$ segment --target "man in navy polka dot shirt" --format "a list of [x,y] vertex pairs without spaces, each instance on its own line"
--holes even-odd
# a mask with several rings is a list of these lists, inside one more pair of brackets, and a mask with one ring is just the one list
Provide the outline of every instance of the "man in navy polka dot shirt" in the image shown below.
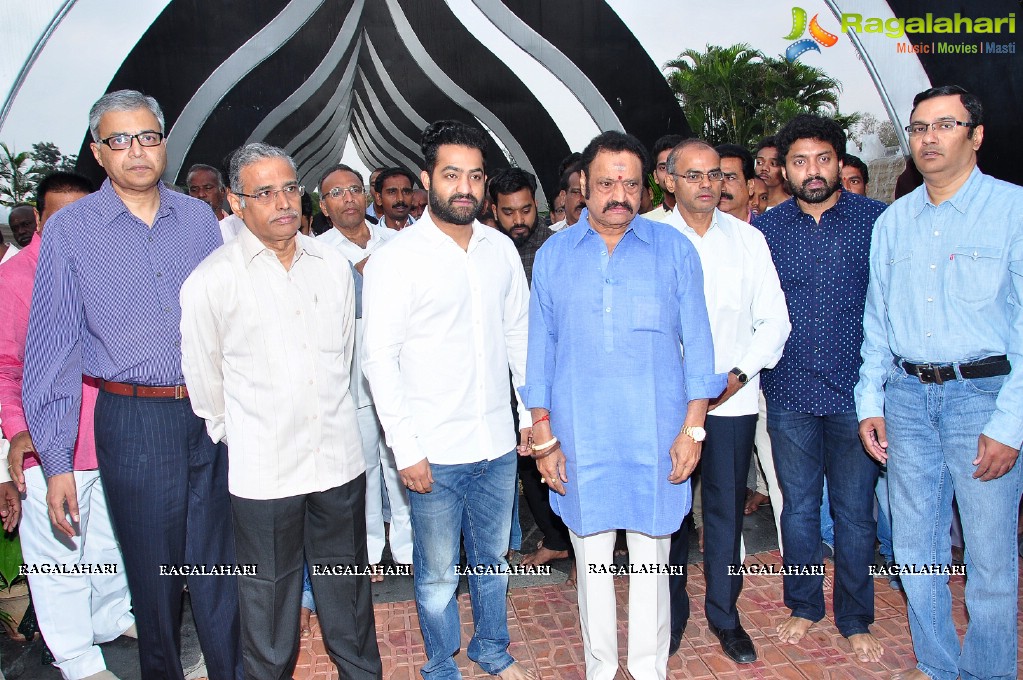
[[838,123],[819,116],[799,115],[775,136],[791,198],[754,220],[768,241],[790,312],[792,330],[779,363],[762,377],[767,403],[767,424],[773,447],[777,475],[785,500],[781,517],[785,567],[795,568],[797,573],[784,576],[784,599],[793,614],[779,626],[778,637],[783,643],[797,644],[812,624],[825,616],[819,510],[826,477],[836,528],[834,606],[836,627],[849,640],[855,655],[865,663],[879,660],[883,647],[868,631],[874,617],[873,582],[868,569],[873,562],[876,525],[873,515],[873,494],[879,467],[860,446],[853,394],[861,361],[862,321],[868,279],[870,242],[874,222],[886,207],[883,203],[842,190],[840,173],[847,140]]

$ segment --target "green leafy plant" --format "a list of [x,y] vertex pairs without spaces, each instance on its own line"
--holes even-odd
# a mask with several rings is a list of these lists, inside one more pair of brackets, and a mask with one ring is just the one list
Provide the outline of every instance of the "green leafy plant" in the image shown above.
[[17,530],[12,533],[3,532],[0,536],[0,588],[7,590],[26,578],[20,574],[20,567],[24,562],[20,543],[20,539]]

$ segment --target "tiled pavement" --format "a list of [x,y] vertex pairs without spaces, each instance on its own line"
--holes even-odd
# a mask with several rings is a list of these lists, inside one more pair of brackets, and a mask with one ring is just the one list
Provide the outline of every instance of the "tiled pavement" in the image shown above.
[[[875,579],[875,624],[872,629],[886,648],[880,663],[862,664],[849,656],[849,645],[833,625],[831,605],[831,563],[825,581],[828,617],[814,626],[799,645],[783,645],[775,641],[774,628],[789,614],[782,602],[782,579],[778,576],[747,576],[739,604],[742,621],[757,647],[759,661],[742,667],[728,660],[709,631],[700,603],[705,585],[701,564],[690,564],[689,590],[695,604],[680,650],[669,662],[669,678],[834,679],[864,680],[889,677],[893,671],[911,667],[914,663],[903,595],[890,589],[885,579]],[[510,590],[509,623],[512,656],[538,671],[539,678],[585,679],[581,636],[578,626],[575,588],[562,585],[541,585]],[[385,679],[416,680],[426,657],[413,602],[378,603],[374,610]],[[313,635],[303,641],[295,676],[296,680],[337,678],[337,673],[325,650],[314,618]],[[463,634],[463,646],[456,659],[465,679],[490,677],[466,657],[464,651],[472,630],[468,595],[459,597]],[[962,634],[966,623],[962,576],[951,577],[955,619]],[[624,655],[626,635],[624,608],[627,598],[626,578],[615,579],[619,606],[619,649]],[[777,550],[748,557],[746,563],[781,564]],[[622,657],[619,677],[630,678]]]

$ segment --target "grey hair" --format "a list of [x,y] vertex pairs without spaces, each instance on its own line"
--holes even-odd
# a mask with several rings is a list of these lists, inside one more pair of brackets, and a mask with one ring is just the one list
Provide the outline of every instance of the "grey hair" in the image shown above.
[[711,144],[703,140],[695,138],[688,138],[676,145],[671,151],[666,162],[666,172],[675,176],[677,161],[683,150],[691,146],[696,146],[709,149],[715,153],[718,153]]
[[192,174],[198,171],[207,171],[212,172],[215,176],[218,184],[218,188],[222,189],[225,187],[221,171],[215,167],[207,164],[198,163],[192,165],[188,170],[186,174],[186,183],[191,178]]
[[132,111],[140,109],[147,109],[158,119],[161,134],[165,129],[165,120],[163,112],[155,98],[134,90],[127,89],[108,93],[95,102],[89,113],[89,125],[92,138],[95,143],[100,142],[99,131],[100,121],[105,114],[114,111]]
[[240,176],[242,169],[260,160],[272,158],[282,158],[286,160],[297,175],[297,168],[293,160],[284,149],[261,142],[253,142],[245,145],[236,151],[231,158],[230,167],[230,185],[231,191],[237,194],[244,190]]

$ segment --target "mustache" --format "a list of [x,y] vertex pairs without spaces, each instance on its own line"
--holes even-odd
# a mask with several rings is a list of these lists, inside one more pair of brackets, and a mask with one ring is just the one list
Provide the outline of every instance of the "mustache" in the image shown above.
[[627,201],[616,201],[612,200],[607,202],[604,207],[604,212],[611,210],[615,208],[621,207],[626,209],[630,212],[634,212],[634,209],[631,203]]
[[298,218],[300,213],[296,210],[288,209],[277,214],[271,221],[277,221],[281,219],[290,217],[293,218]]
[[721,196],[722,199],[730,200],[734,200],[734,195],[730,193],[722,191]]
[[399,201],[399,202],[392,204],[392,208],[395,209],[407,208],[410,207],[406,203]]
[[474,205],[478,205],[479,201],[471,194],[452,194],[449,198],[447,202],[450,204],[457,200],[470,200]]
[[816,181],[820,181],[827,185],[828,182],[823,176],[818,175],[814,176],[808,177],[801,183],[804,188],[808,186],[812,182]]

